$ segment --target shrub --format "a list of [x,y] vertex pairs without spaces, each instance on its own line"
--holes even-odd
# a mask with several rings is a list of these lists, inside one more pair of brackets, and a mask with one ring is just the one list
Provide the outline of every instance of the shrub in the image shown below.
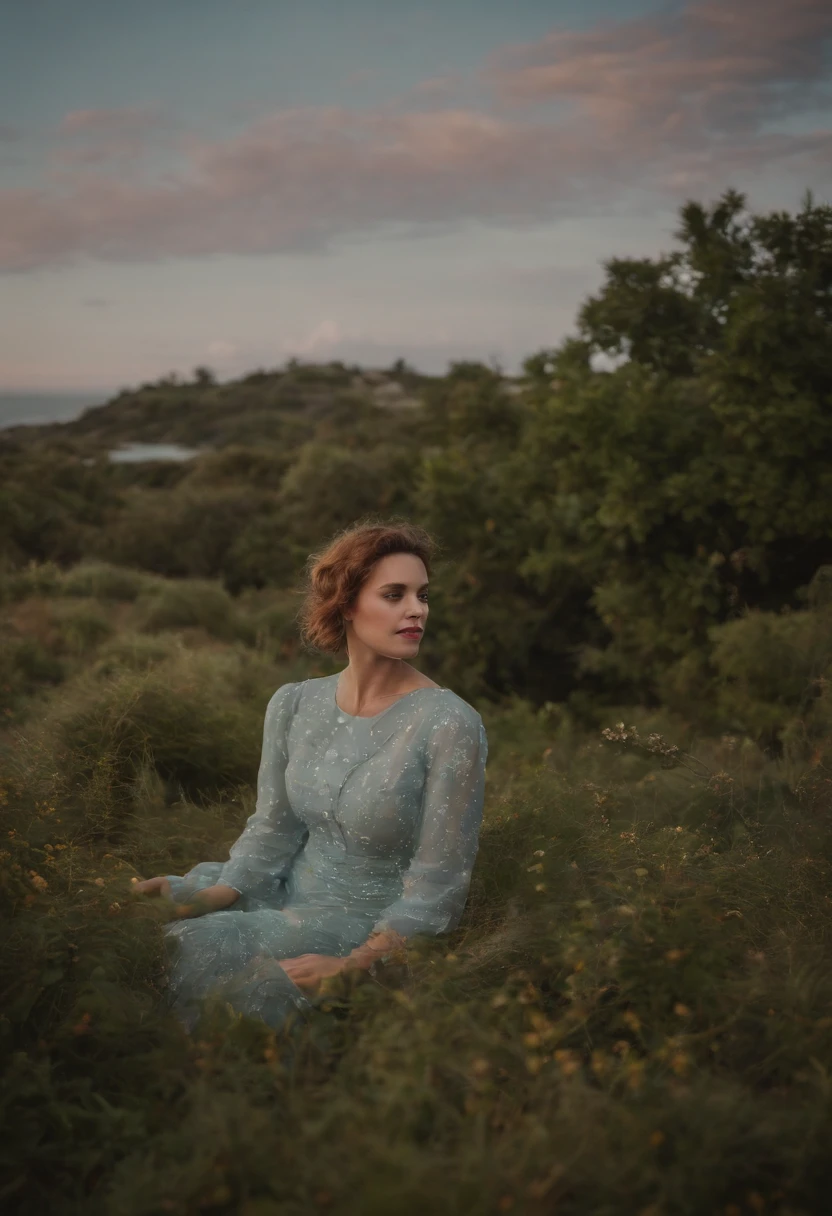
[[100,673],[83,673],[56,696],[36,723],[29,724],[10,762],[18,772],[27,763],[38,776],[39,797],[63,805],[67,822],[72,822],[80,838],[118,840],[135,812],[136,785],[149,765],[165,783],[171,798],[184,794],[193,799],[209,799],[253,780],[257,770],[264,706],[274,688],[274,674],[265,665],[243,660],[239,654],[224,655],[189,651],[180,646],[169,658],[143,670],[116,670],[103,681]]
[[63,595],[133,602],[148,584],[148,576],[138,571],[116,566],[106,562],[84,561],[64,573],[61,578],[60,589]]
[[57,563],[50,561],[39,562],[32,559],[24,568],[15,570],[7,569],[0,577],[0,604],[13,603],[34,596],[53,596],[60,595],[64,573]]
[[165,583],[152,592],[141,595],[136,604],[135,627],[141,631],[156,632],[164,630],[201,629],[213,637],[227,641],[251,637],[250,626],[240,619],[232,599],[222,587],[205,579]]

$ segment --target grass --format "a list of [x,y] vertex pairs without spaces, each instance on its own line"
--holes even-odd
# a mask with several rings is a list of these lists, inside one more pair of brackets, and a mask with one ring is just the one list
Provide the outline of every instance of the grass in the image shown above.
[[183,871],[197,860],[222,859],[252,807],[263,705],[274,686],[303,676],[236,642],[185,648],[163,633],[142,644],[126,623],[5,734],[2,755],[0,878],[4,1138],[1,1197],[7,1212],[132,1216],[209,1213],[251,1216],[502,1213],[632,1216],[768,1213],[799,1216],[826,1210],[832,1125],[832,971],[829,966],[832,779],[822,758],[772,760],[742,737],[700,738],[682,720],[633,711],[605,732],[581,733],[560,707],[481,706],[491,745],[481,846],[464,922],[452,935],[414,941],[404,965],[332,981],[312,1016],[274,1030],[217,1005],[190,1037],[163,1010],[165,905],[129,897],[130,876]]

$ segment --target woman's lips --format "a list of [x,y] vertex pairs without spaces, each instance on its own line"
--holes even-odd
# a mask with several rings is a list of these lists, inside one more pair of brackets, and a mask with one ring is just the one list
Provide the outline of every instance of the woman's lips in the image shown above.
[[422,629],[405,629],[405,630],[396,631],[403,636],[412,637],[421,637],[422,633]]

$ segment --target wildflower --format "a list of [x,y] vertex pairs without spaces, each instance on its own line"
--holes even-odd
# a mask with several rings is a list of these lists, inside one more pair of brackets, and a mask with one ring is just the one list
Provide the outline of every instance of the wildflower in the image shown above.
[[518,995],[517,1000],[522,1004],[530,1004],[539,999],[539,994],[536,988],[529,982]]
[[569,1049],[559,1049],[554,1052],[554,1056],[559,1065],[562,1073],[566,1076],[572,1075],[580,1069],[581,1063],[577,1053],[573,1050]]
[[645,1068],[645,1061],[640,1059],[635,1059],[629,1063],[628,1068],[627,1083],[629,1088],[635,1091],[640,1090],[643,1084]]
[[30,873],[31,884],[39,891],[43,891],[47,889],[48,885],[47,881],[33,870]]
[[605,1053],[599,1050],[593,1050],[591,1054],[591,1061],[590,1066],[594,1074],[599,1077],[603,1076],[609,1071],[610,1063]]
[[688,1053],[680,1051],[674,1054],[670,1059],[670,1065],[675,1074],[683,1077],[687,1075],[690,1067],[691,1059]]
[[658,1147],[666,1140],[665,1133],[660,1130],[654,1130],[649,1137],[649,1142],[652,1147]]

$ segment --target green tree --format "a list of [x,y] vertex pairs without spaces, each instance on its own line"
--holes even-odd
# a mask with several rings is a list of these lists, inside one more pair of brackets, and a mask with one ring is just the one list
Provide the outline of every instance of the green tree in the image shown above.
[[[590,589],[595,620],[575,621],[573,635],[582,645],[582,670],[603,675],[612,693],[630,689],[654,695],[668,666],[697,649],[706,655],[708,627],[754,607],[776,609],[790,602],[832,552],[832,207],[815,205],[809,195],[798,214],[751,215],[742,196],[729,190],[710,211],[693,202],[683,207],[677,236],[684,248],[654,260],[608,262],[606,284],[580,311],[578,337],[525,363],[534,402],[518,450],[509,461],[515,496],[529,502],[536,536],[521,565],[543,594],[562,581],[567,567]],[[592,370],[598,352],[624,360],[612,373]]]

